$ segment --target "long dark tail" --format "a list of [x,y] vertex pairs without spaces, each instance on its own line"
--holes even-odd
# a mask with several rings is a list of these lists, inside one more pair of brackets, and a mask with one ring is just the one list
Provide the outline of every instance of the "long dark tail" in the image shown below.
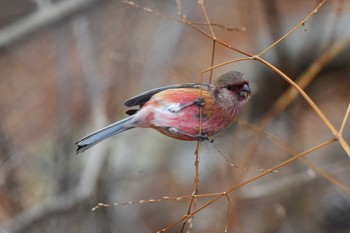
[[112,124],[93,133],[76,142],[77,147],[76,154],[77,154],[81,153],[100,142],[112,136],[123,132],[132,128],[134,127],[129,125],[131,125],[129,120],[132,120],[134,116],[129,117],[122,120]]

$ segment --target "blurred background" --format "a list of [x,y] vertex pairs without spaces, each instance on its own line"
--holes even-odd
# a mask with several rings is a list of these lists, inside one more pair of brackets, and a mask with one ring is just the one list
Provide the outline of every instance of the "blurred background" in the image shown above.
[[[214,41],[179,20],[179,13],[185,15],[187,20],[210,34],[201,6],[195,1],[162,0],[126,2],[115,0],[0,0],[0,233],[35,232],[155,232],[179,220],[187,211],[189,200],[163,201],[155,203],[128,205],[90,210],[99,203],[124,202],[190,195],[193,190],[195,151],[196,143],[176,141],[150,129],[137,129],[126,132],[102,143],[83,154],[76,156],[74,143],[87,134],[126,116],[123,102],[136,94],[155,87],[187,82],[198,82],[202,70],[210,67]],[[308,162],[298,160],[241,188],[230,195],[230,204],[224,197],[195,215],[191,232],[224,232],[226,226],[230,232],[350,232],[350,160],[340,145],[335,142],[306,156]],[[289,89],[288,83],[265,66],[256,61],[246,61],[226,65],[213,71],[213,80],[225,71],[236,70],[245,73],[251,84],[252,98],[242,113],[238,123],[214,137],[214,145],[237,166],[231,167],[212,144],[202,142],[199,169],[199,193],[213,193],[222,192],[255,176],[295,155],[333,138],[332,133],[303,99],[298,97],[285,107],[271,113],[270,109],[278,98]],[[302,27],[262,56],[294,80],[301,78],[312,68],[319,71],[311,74],[304,89],[338,130],[341,125],[350,100],[350,51],[349,42],[350,2],[345,0],[328,1]],[[217,38],[245,52],[258,54],[294,27],[318,5],[319,1],[288,0],[284,1],[270,0],[257,1],[251,0],[220,1],[208,0],[204,4]],[[244,56],[217,44],[215,48],[214,65]],[[289,145],[289,149],[282,147],[252,126],[262,126],[264,131]],[[344,131],[345,141],[350,142],[350,128],[348,123]],[[201,198],[196,203],[196,208],[205,204],[211,198]],[[180,232],[181,224],[168,231]],[[324,179],[325,173],[334,180]],[[203,75],[208,82],[209,73]]]

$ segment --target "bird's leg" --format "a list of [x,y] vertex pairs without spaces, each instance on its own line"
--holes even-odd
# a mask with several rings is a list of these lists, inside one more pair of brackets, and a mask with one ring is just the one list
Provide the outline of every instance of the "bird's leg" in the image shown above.
[[205,105],[205,101],[203,97],[198,97],[197,99],[190,102],[186,104],[174,104],[170,105],[167,109],[171,112],[174,113],[178,112],[187,107],[193,105],[198,105],[200,107],[204,107]]
[[167,131],[171,132],[172,133],[180,135],[184,135],[200,141],[207,141],[211,143],[215,141],[207,135],[209,134],[206,133],[194,135],[186,133],[181,131],[177,128],[173,127],[169,127],[168,129],[167,127]]

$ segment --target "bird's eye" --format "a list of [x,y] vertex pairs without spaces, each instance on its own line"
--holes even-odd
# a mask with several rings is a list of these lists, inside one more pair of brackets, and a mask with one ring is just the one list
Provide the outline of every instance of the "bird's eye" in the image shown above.
[[230,92],[231,91],[236,90],[236,86],[234,85],[228,85],[227,88]]

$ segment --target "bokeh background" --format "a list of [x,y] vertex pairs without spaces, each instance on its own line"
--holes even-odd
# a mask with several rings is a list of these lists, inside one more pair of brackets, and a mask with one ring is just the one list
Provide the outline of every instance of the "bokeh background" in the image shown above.
[[[177,21],[179,11],[204,31],[210,33],[201,6],[195,1],[134,1],[146,10],[118,0],[0,0],[0,233],[29,232],[92,232],[155,232],[180,219],[187,211],[189,199],[143,204],[127,205],[91,210],[97,203],[124,202],[190,195],[193,189],[195,151],[196,143],[173,140],[149,129],[135,129],[106,141],[81,155],[75,156],[75,142],[87,134],[126,116],[123,101],[143,91],[160,86],[199,81],[201,71],[209,67],[212,57],[213,41],[184,23]],[[300,159],[230,194],[230,206],[227,198],[223,198],[194,216],[192,232],[223,232],[226,226],[230,232],[350,232],[350,198],[347,189],[350,184],[350,159],[338,143],[335,142],[306,156],[315,166],[341,182],[341,186],[322,177],[311,167]],[[252,99],[242,113],[238,123],[214,137],[215,145],[238,167],[231,167],[211,144],[202,143],[199,176],[199,193],[215,193],[224,191],[291,157],[291,153],[250,127],[245,122],[255,125],[266,116],[274,102],[289,88],[288,83],[269,69],[256,61],[245,61],[224,66],[213,71],[213,79],[230,69],[244,72],[251,83]],[[287,38],[263,55],[264,58],[295,80],[334,46],[340,46],[339,41],[347,40],[335,55],[319,65],[320,70],[304,89],[338,130],[341,125],[350,100],[350,52],[349,41],[350,3],[345,0],[332,0],[325,3],[314,16]],[[318,5],[319,1],[288,0],[284,1],[270,0],[257,1],[251,0],[220,1],[209,0],[204,3],[216,37],[243,51],[258,54],[296,25]],[[297,154],[334,137],[330,131],[305,101],[298,96],[287,108],[272,117],[263,130],[288,144]],[[214,65],[243,56],[217,44],[215,48]],[[350,142],[350,130],[348,125],[344,132],[344,139]],[[201,198],[196,203],[196,207],[203,205],[209,198]],[[181,224],[168,231],[180,232]],[[203,77],[208,81],[208,72]]]

